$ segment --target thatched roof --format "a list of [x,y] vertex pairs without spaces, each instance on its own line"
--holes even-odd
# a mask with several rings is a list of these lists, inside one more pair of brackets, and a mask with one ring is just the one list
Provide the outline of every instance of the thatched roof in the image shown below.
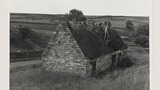
[[94,59],[103,55],[109,54],[110,53],[114,51],[112,50],[116,51],[118,50],[127,48],[125,44],[124,43],[121,38],[115,30],[111,29],[108,30],[110,35],[111,40],[110,40],[112,47],[112,48],[108,46],[102,36],[103,36],[103,33],[100,27],[96,26],[92,26],[88,25],[88,26],[81,23],[77,24],[72,23],[68,22],[66,22],[68,27],[70,30],[73,36],[77,42],[82,51],[85,56],[86,57],[90,59]]
[[77,42],[82,51],[86,58],[90,59],[94,59],[103,55],[105,55],[112,52],[112,51],[105,43],[105,42],[100,39],[93,33],[88,30],[86,29],[88,28],[80,28],[76,29],[71,26],[69,22],[67,22],[67,26],[68,26],[73,36]]

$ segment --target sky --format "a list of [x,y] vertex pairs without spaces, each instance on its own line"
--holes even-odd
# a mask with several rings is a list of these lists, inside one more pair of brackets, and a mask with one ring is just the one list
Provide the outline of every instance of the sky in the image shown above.
[[74,9],[78,9],[82,11],[85,15],[117,15],[134,16],[150,16],[152,11],[152,0],[9,0],[9,8],[11,13],[29,13],[46,14],[64,14],[69,12],[69,10]]

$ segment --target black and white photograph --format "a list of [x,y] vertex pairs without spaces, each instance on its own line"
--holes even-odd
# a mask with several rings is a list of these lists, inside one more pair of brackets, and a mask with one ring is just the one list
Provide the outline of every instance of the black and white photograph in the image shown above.
[[151,59],[150,55],[151,45],[151,15],[152,10],[151,6],[152,0],[9,0],[9,71],[9,86],[10,90],[150,90],[150,75]]

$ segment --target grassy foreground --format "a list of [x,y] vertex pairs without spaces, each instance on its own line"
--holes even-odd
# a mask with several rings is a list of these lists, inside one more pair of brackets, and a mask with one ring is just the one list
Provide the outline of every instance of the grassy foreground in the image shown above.
[[40,68],[40,65],[34,66],[25,67],[21,67],[13,69],[11,69],[10,74],[10,90],[149,90],[149,55],[147,50],[143,48],[137,47],[130,47],[127,51],[127,57],[124,57],[119,66],[116,70],[107,72],[107,70],[103,75],[99,75],[102,77],[92,78],[84,78],[74,75],[64,73],[54,72],[49,72],[44,70]]

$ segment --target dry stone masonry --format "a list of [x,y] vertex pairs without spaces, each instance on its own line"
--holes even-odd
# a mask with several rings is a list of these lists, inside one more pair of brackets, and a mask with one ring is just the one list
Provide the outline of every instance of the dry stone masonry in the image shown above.
[[80,74],[85,75],[86,73],[86,66],[87,60],[86,60],[84,55],[78,45],[76,41],[73,37],[70,31],[65,29],[65,27],[60,25],[57,29],[61,30],[59,32],[54,34],[49,43],[47,48],[45,50],[43,54],[42,60],[43,58],[44,62],[44,67],[48,70],[64,72]]

